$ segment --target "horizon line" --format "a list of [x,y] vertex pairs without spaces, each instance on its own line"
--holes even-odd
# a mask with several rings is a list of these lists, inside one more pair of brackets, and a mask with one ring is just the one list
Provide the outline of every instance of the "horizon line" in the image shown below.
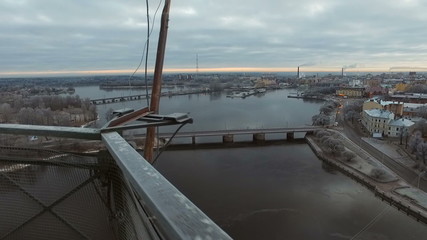
[[[106,69],[104,70],[77,70],[55,71],[26,71],[0,72],[0,77],[25,76],[31,75],[38,76],[70,75],[95,75],[102,74],[106,75],[123,74],[131,74],[136,70],[126,69]],[[222,72],[276,72],[290,72],[288,73],[297,72],[297,67],[270,68],[254,67],[230,67],[226,68],[199,68],[198,70],[193,68],[167,68],[162,71],[165,73],[194,73],[199,72],[199,73]],[[344,72],[405,72],[417,70],[427,70],[427,67],[394,67],[390,68],[380,67],[360,67],[356,68],[344,68]],[[326,67],[300,66],[300,72],[341,72],[343,68],[341,67]],[[147,71],[151,74],[154,72],[154,68]]]

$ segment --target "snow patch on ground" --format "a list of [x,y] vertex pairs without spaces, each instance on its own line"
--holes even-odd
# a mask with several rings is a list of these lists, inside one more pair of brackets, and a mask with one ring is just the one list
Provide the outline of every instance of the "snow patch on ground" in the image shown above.
[[362,138],[365,142],[376,148],[380,151],[382,152],[389,157],[394,159],[394,160],[403,164],[406,166],[412,167],[414,163],[414,161],[403,151],[398,147],[383,140],[376,139],[370,138]]
[[348,162],[342,161],[343,163],[364,174],[371,177],[371,171],[374,169],[379,169],[384,171],[384,175],[379,179],[374,179],[380,182],[391,182],[399,179],[394,172],[393,172],[380,162],[375,159],[369,154],[364,150],[357,145],[350,141],[347,137],[343,135],[338,133],[337,138],[342,141],[343,145],[345,146],[346,150],[354,152],[357,156],[352,162]]
[[406,188],[401,188],[393,190],[401,196],[405,196],[411,199],[417,203],[419,205],[427,209],[427,193],[423,191],[416,188],[410,187],[404,187]]
[[381,166],[381,165],[374,161],[368,161],[358,156],[353,162],[343,162],[348,166],[349,166],[358,171],[368,176],[371,176],[371,171],[374,169],[382,169],[384,172],[384,176],[381,177],[381,179],[374,179],[380,182],[390,182],[394,181],[398,179],[395,174],[390,171],[386,168]]

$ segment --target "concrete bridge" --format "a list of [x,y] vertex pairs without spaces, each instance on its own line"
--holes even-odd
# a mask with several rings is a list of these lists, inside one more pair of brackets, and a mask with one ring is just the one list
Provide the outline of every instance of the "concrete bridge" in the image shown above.
[[[295,133],[312,133],[317,130],[323,129],[325,127],[313,126],[303,126],[305,127],[283,128],[257,129],[247,129],[225,130],[199,131],[191,132],[180,132],[175,135],[174,138],[191,138],[192,144],[196,144],[197,138],[205,137],[222,136],[222,143],[231,143],[235,140],[234,135],[252,135],[253,142],[261,142],[266,141],[266,135],[277,134],[283,134],[283,139],[289,140],[293,140],[295,137]],[[163,138],[165,139],[170,138],[174,135],[171,133],[161,133],[158,138]]]
[[[92,104],[98,105],[103,104],[107,104],[119,102],[132,101],[146,99],[147,95],[145,94],[140,94],[138,95],[122,96],[105,98],[93,99],[90,100]],[[207,93],[210,91],[204,90],[185,90],[187,91],[171,92],[165,92],[161,93],[162,98],[163,97],[168,97],[180,95],[185,95],[196,94]],[[150,93],[148,96],[150,97],[151,95]]]

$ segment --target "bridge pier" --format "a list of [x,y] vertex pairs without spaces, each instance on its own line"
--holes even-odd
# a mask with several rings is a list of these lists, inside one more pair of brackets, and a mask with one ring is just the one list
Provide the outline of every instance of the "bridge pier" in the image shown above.
[[265,133],[254,133],[253,136],[253,142],[264,142],[265,140]]
[[289,132],[286,134],[286,138],[289,142],[290,141],[294,140],[294,132]]
[[192,136],[192,144],[195,145],[196,143],[196,137],[194,136]]
[[223,143],[233,143],[234,141],[234,135],[230,134],[225,134],[227,135],[223,135]]

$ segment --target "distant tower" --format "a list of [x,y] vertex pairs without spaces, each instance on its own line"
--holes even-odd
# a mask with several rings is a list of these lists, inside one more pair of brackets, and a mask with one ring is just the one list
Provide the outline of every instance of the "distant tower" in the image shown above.
[[198,58],[198,54],[196,54],[196,80],[198,80],[199,69]]
[[300,68],[298,65],[297,72],[297,79],[299,79],[300,75]]

